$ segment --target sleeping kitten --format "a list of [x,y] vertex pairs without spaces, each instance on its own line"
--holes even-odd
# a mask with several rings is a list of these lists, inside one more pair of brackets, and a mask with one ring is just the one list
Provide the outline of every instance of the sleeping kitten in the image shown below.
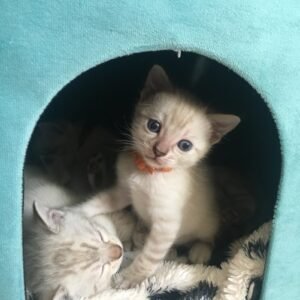
[[94,294],[110,286],[111,277],[118,270],[123,257],[123,247],[120,240],[126,242],[130,240],[136,221],[130,212],[114,213],[106,216],[101,215],[88,219],[80,212],[72,212],[72,209],[63,209],[59,207],[76,203],[75,196],[65,188],[54,183],[38,169],[26,166],[24,173],[24,254],[26,286],[28,290],[41,300],[59,299],[56,293],[61,285],[67,288],[70,295],[76,299]]
[[203,159],[213,145],[220,141],[223,136],[232,130],[239,124],[240,120],[236,115],[211,114],[189,95],[173,87],[163,69],[158,66],[154,66],[149,73],[134,115],[131,132],[132,138],[132,148],[119,156],[117,166],[117,184],[112,188],[96,195],[89,201],[78,207],[88,215],[117,210],[132,204],[139,217],[149,226],[150,232],[142,251],[128,268],[122,272],[123,281],[119,286],[124,288],[134,286],[153,274],[173,244],[181,244],[192,241],[197,241],[190,250],[189,256],[192,262],[207,262],[210,258],[213,244],[219,228],[220,218],[217,206],[215,193],[209,167],[205,165]]
[[107,216],[101,215],[88,219],[78,213],[68,211],[67,209],[51,209],[34,201],[34,208],[38,219],[34,225],[27,231],[24,247],[26,287],[39,299],[44,300],[49,300],[53,298],[56,291],[60,285],[66,287],[71,297],[78,299],[81,297],[87,297],[97,293],[109,287],[112,275],[117,272],[122,261],[123,251],[122,243],[118,237],[114,226],[111,221]]

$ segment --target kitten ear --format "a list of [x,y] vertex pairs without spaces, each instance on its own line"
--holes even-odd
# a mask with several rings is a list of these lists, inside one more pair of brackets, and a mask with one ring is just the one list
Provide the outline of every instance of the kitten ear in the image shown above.
[[211,144],[214,144],[220,141],[224,135],[225,135],[234,129],[240,122],[241,121],[239,117],[235,115],[225,114],[209,114],[208,116],[212,126]]
[[41,221],[46,225],[47,229],[53,233],[58,234],[60,231],[64,218],[64,212],[58,209],[55,209],[49,208],[40,204],[39,205],[37,201],[34,201],[34,210]]
[[141,94],[142,98],[161,91],[164,91],[172,89],[172,85],[170,81],[168,76],[165,71],[162,67],[158,65],[154,65],[149,72]]
[[53,296],[52,300],[62,300],[71,299],[70,294],[69,296],[68,290],[64,287],[60,285]]

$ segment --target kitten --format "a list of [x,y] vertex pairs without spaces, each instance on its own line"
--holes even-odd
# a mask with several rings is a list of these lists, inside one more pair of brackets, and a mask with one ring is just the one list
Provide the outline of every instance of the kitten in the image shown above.
[[118,271],[122,260],[123,252],[123,248],[114,226],[109,216],[99,215],[89,219],[78,213],[65,209],[57,209],[49,208],[34,201],[34,207],[37,219],[34,225],[27,230],[27,234],[24,245],[25,269],[26,287],[39,299],[44,300],[49,300],[53,298],[59,286],[64,286],[68,291],[71,297],[77,298],[90,296],[99,292],[109,287],[112,275]]
[[73,176],[72,186],[77,185],[83,182],[87,182],[91,191],[95,192],[109,187],[113,185],[115,181],[115,166],[117,155],[119,151],[119,146],[114,136],[109,132],[99,127],[95,127],[89,132],[82,145],[79,146],[76,162],[76,172],[82,174],[82,176]]
[[203,161],[212,146],[221,140],[223,136],[235,128],[241,120],[235,115],[211,114],[189,95],[173,87],[165,71],[160,66],[154,66],[149,73],[134,115],[131,132],[132,138],[132,148],[120,154],[117,164],[117,184],[112,188],[96,195],[87,202],[78,207],[88,215],[92,215],[98,212],[105,212],[117,210],[131,204],[139,216],[149,227],[150,231],[142,251],[128,268],[122,272],[123,281],[119,286],[124,288],[134,286],[153,274],[173,244],[181,244],[192,241],[197,241],[190,250],[190,260],[194,262],[207,262],[210,258],[213,244],[219,228],[220,217],[216,203],[216,197],[209,169]]
[[56,122],[40,122],[34,132],[29,148],[27,160],[38,165],[57,183],[65,186],[77,193],[87,197],[93,192],[110,187],[114,182],[115,177],[114,168],[115,162],[118,151],[118,145],[113,135],[109,132],[100,127],[88,128],[65,121]]
[[71,177],[70,172],[74,163],[80,142],[80,138],[82,134],[83,130],[82,126],[73,124],[67,121],[58,121],[54,122],[39,122],[35,129],[29,145],[27,159],[30,163],[34,163],[40,166],[52,178],[60,185],[65,185],[70,181]]
[[123,255],[123,247],[120,241],[129,242],[136,220],[129,212],[116,213],[105,216],[101,215],[88,219],[80,212],[74,212],[70,209],[61,209],[62,206],[70,206],[80,201],[69,190],[56,184],[38,168],[26,166],[24,172],[24,225],[24,241],[25,275],[27,288],[41,299],[51,299],[60,285],[66,286],[72,296],[77,297],[77,293],[81,297],[88,296],[109,286],[111,277],[119,268]]
[[232,168],[221,166],[214,166],[212,168],[217,194],[218,203],[221,213],[221,220],[222,228],[219,234],[219,240],[228,243],[249,233],[250,225],[253,221],[256,210],[256,195],[254,187],[250,180],[245,173]]

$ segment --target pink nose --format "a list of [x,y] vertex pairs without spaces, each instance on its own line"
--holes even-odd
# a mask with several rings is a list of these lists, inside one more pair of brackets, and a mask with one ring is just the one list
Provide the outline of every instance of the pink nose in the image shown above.
[[112,261],[119,259],[122,255],[123,254],[123,250],[119,245],[115,244],[109,244],[108,249],[108,256],[111,260]]
[[160,145],[156,144],[153,146],[153,153],[154,153],[156,157],[162,157],[166,155],[168,151],[167,150],[163,150],[158,147]]

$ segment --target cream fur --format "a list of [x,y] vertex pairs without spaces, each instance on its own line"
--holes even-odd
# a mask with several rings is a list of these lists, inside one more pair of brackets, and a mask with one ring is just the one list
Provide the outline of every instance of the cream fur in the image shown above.
[[24,199],[23,220],[25,229],[31,225],[27,224],[32,221],[33,213],[33,203],[36,201],[41,204],[46,205],[51,208],[73,205],[79,202],[80,198],[65,188],[55,183],[38,168],[26,166],[24,172]]
[[[110,260],[110,245],[122,245],[116,234],[115,229],[108,217],[102,216],[93,217],[93,220],[89,220],[78,214],[71,212],[65,210],[62,228],[59,233],[54,234],[46,230],[42,224],[36,224],[30,231],[30,235],[26,238],[24,246],[25,264],[25,275],[27,288],[42,300],[50,300],[59,286],[64,286],[72,297],[87,297],[103,290],[110,286],[111,276],[118,271],[123,256],[115,260]],[[99,237],[99,231],[103,238],[106,242],[102,241]]]
[[[136,109],[131,131],[132,139],[132,144],[129,151],[122,153],[119,157],[117,165],[117,173],[118,181],[116,186],[110,190],[100,193],[79,208],[89,215],[101,212],[108,212],[125,207],[131,203],[139,216],[149,226],[150,232],[142,251],[128,268],[122,272],[119,286],[125,288],[134,286],[155,272],[173,244],[179,244],[197,240],[199,242],[191,249],[190,258],[195,262],[207,262],[210,257],[213,243],[219,227],[219,215],[215,199],[215,193],[208,167],[202,161],[213,144],[217,143],[222,137],[239,124],[239,118],[233,115],[211,114],[191,96],[178,90],[173,87],[163,69],[158,66],[154,66],[149,74]],[[139,153],[148,165],[156,168],[171,167],[173,171],[165,173],[157,172],[153,174],[145,173],[139,170],[134,162],[132,151]],[[179,140],[189,140],[192,144],[192,148],[188,151],[181,150],[178,145]],[[161,127],[158,132],[151,131],[147,125],[150,119],[158,121]],[[155,149],[165,154],[157,157]]]
[[80,297],[88,297],[110,287],[112,275],[118,271],[123,257],[121,240],[125,242],[130,240],[136,220],[129,212],[116,213],[107,216],[99,215],[87,219],[82,212],[74,211],[70,208],[59,208],[74,203],[73,195],[63,188],[55,184],[36,169],[26,168],[24,175],[25,182],[24,199],[24,255],[26,288],[41,300],[52,300],[54,295],[57,294],[55,299],[59,299],[60,286],[64,287],[73,299],[83,299]]

